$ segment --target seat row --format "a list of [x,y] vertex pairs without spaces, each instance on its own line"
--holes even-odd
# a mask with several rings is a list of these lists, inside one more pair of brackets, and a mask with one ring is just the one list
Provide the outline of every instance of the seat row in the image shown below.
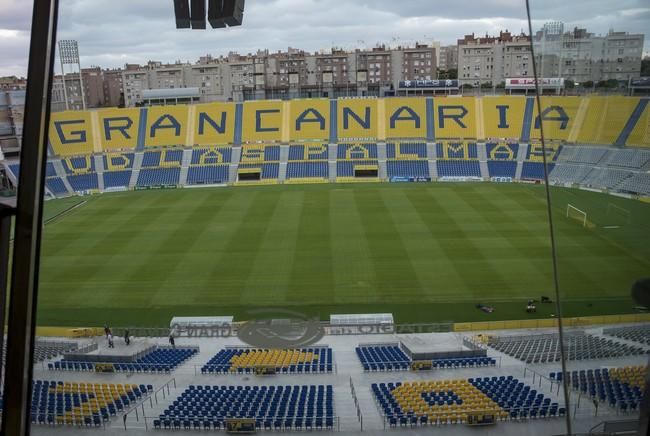
[[512,376],[474,378],[455,380],[441,380],[388,383],[373,383],[371,388],[381,413],[390,427],[412,425],[437,425],[461,423],[470,423],[477,419],[508,420],[562,416],[566,413],[566,409]]
[[285,386],[189,386],[154,422],[154,428],[197,428],[211,428],[218,429],[225,426],[229,420],[244,419],[254,420],[256,428],[274,429],[333,428],[335,419],[333,397],[333,389],[331,385],[305,385]]
[[[558,334],[539,334],[541,335],[490,337],[488,345],[496,350],[528,363],[544,363],[560,361],[560,343]],[[630,356],[650,353],[650,351],[643,348],[630,345],[584,333],[575,333],[564,336],[565,357],[569,360],[599,359]]]
[[168,373],[174,370],[178,366],[198,353],[198,348],[179,348],[157,347],[139,358],[133,362],[120,361],[108,362],[95,362],[63,359],[59,361],[48,364],[48,369],[53,370],[84,371],[97,371],[100,365],[102,370],[109,366],[115,372],[139,373],[143,372],[154,373]]
[[[383,371],[406,370],[411,368],[412,360],[401,348],[398,344],[378,344],[376,345],[363,345],[355,348],[355,351],[365,371]],[[475,357],[436,358],[431,360],[431,365],[433,369],[451,369],[490,366],[496,365],[496,359],[485,356],[479,356]]]
[[[587,395],[593,400],[623,412],[638,410],[643,394],[645,370],[644,366],[629,366],[631,367],[578,370],[567,372],[565,376],[573,389]],[[550,372],[550,380],[562,381],[564,377],[562,372]]]
[[205,364],[200,371],[204,374],[223,373],[252,373],[261,367],[272,368],[276,371],[284,374],[305,373],[327,373],[333,371],[333,360],[332,349],[328,347],[311,347],[307,348],[279,350],[275,349],[235,348],[222,349]]
[[40,424],[59,425],[100,426],[129,407],[137,401],[153,392],[153,385],[81,383],[76,383],[57,381],[45,381],[37,380],[32,383],[32,394],[30,410],[31,423]]
[[650,325],[639,325],[637,326],[618,327],[612,328],[604,329],[603,333],[608,335],[627,340],[638,342],[646,345],[650,345]]

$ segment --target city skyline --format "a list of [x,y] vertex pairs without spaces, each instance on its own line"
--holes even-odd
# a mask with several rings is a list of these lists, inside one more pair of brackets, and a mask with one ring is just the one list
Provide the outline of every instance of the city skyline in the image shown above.
[[[243,27],[225,30],[200,32],[174,30],[170,3],[144,0],[136,5],[120,0],[108,4],[74,0],[61,0],[58,38],[79,40],[82,67],[97,65],[106,68],[122,67],[127,63],[145,63],[149,60],[160,60],[167,64],[179,61],[193,63],[201,56],[208,54],[218,57],[233,51],[245,54],[267,49],[271,52],[285,50],[290,46],[312,52],[337,47],[347,50],[370,48],[380,44],[404,46],[438,41],[443,45],[452,45],[465,34],[495,34],[506,29],[515,34],[528,31],[523,1],[515,0],[492,0],[476,5],[466,0],[438,6],[432,12],[429,1],[414,1],[398,5],[388,1],[340,1],[338,7],[332,8],[332,3],[318,0],[300,1],[294,0],[248,1]],[[533,25],[536,30],[546,21],[561,19],[569,29],[577,25],[597,34],[605,34],[610,29],[635,33],[644,32],[643,22],[650,14],[650,10],[643,1],[628,0],[620,2],[619,12],[611,14],[606,1],[574,2],[569,9],[560,1],[545,2],[544,8],[533,5]],[[4,15],[0,18],[0,49],[4,55],[0,62],[0,75],[25,76],[31,13],[29,1],[0,0]],[[643,54],[649,54],[646,43]]]

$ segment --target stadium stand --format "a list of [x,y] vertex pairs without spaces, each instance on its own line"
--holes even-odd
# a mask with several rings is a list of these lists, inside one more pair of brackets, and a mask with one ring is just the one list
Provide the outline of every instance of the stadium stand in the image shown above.
[[229,147],[214,147],[210,148],[201,148],[192,150],[192,154],[187,176],[187,185],[213,184],[220,184],[229,182],[229,165],[232,161],[232,149]]
[[515,143],[492,143],[488,142],[486,145],[486,153],[488,160],[511,161],[516,161],[518,154],[519,148],[519,144]]
[[332,350],[328,347],[309,347],[311,348],[287,349],[282,350],[276,349],[232,348],[222,349],[205,364],[200,371],[204,374],[235,373],[253,373],[259,367],[272,368],[278,372],[291,374],[298,373],[319,373],[332,372],[333,368]]
[[506,177],[515,178],[516,173],[517,161],[498,161],[488,160],[487,164],[490,177]]
[[390,142],[386,144],[387,164],[387,173],[389,179],[398,178],[429,178],[430,176],[427,159],[427,154],[426,143],[416,142],[402,142],[400,143]]
[[[605,368],[576,370],[566,373],[566,377],[573,389],[602,404],[606,404],[615,409],[622,412],[634,411],[638,409],[643,395],[645,374],[645,366],[627,366],[619,368]],[[562,381],[563,372],[550,372],[550,379],[558,382]]]
[[422,142],[388,142],[386,145],[386,149],[387,159],[407,160],[408,161],[423,159],[427,159],[427,154],[426,143]]
[[641,344],[650,345],[650,325],[640,325],[638,326],[634,326],[620,327],[610,328],[604,329],[603,333],[607,335],[613,336],[618,338],[641,343]]
[[[356,347],[355,351],[363,367],[364,371],[380,371],[407,370],[411,368],[412,360],[400,347],[398,344],[369,344]],[[437,369],[451,369],[490,366],[496,365],[496,359],[485,356],[483,357],[456,357],[436,358],[431,360],[432,368]]]
[[[546,334],[523,336],[494,336],[489,338],[488,345],[494,349],[527,363],[544,363],[560,361],[560,349],[559,334]],[[564,335],[566,360],[578,360],[612,358],[646,354],[650,352],[640,347],[631,346],[626,344],[581,332],[571,332]]]
[[247,144],[242,146],[240,162],[238,168],[238,181],[249,180],[254,180],[263,181],[267,183],[276,183],[279,175],[280,146],[276,145],[257,145]]
[[619,149],[610,151],[605,163],[608,167],[619,167],[635,169],[640,169],[650,161],[650,151],[646,150],[630,149]]
[[153,423],[155,429],[226,429],[228,420],[247,418],[254,420],[254,429],[277,430],[328,429],[333,430],[335,423],[333,389],[331,385],[273,386],[196,386],[190,385]]
[[436,147],[437,158],[440,160],[452,159],[463,160],[474,160],[478,159],[478,148],[476,143],[460,142],[437,142]]
[[629,99],[625,97],[617,96],[606,97],[600,96],[593,96],[586,99],[587,107],[586,114],[578,133],[577,140],[579,143],[590,144],[614,144],[633,112],[638,103],[638,99]]
[[634,175],[628,178],[621,183],[616,189],[620,191],[641,194],[646,195],[650,195],[650,173],[635,173]]
[[128,187],[131,176],[135,155],[132,153],[108,153],[103,156],[104,173],[103,174],[104,188],[107,189],[121,187]]
[[580,184],[592,171],[592,167],[584,165],[579,165],[565,164],[557,163],[549,175],[549,183],[568,184]]
[[360,179],[377,179],[379,171],[378,155],[376,143],[340,143],[337,147],[337,180],[342,181],[347,181],[355,178]]
[[489,416],[491,421],[532,417],[552,417],[564,415],[566,411],[556,403],[512,376],[490,377],[452,380],[414,381],[390,383],[372,383],[371,388],[381,413],[390,427],[405,426],[471,423],[476,415]]
[[31,420],[34,424],[90,426],[99,427],[121,412],[127,409],[135,402],[153,391],[153,385],[148,385],[78,382],[68,382],[49,380],[36,380],[32,382]]
[[294,144],[290,145],[287,166],[286,180],[299,181],[301,180],[308,181],[312,179],[325,180],[329,177],[328,158],[328,151],[327,144],[322,144]]
[[517,157],[519,149],[519,144],[515,143],[493,143],[487,142],[486,147],[487,162],[488,172],[490,177],[502,177],[514,179],[516,175],[517,163]]
[[[369,107],[372,114],[378,107],[378,99],[339,100],[338,116],[324,124],[348,123],[349,127],[337,126],[336,164],[329,162],[329,127],[311,121],[286,131],[281,116],[266,116],[265,132],[242,131],[236,142],[233,129],[256,130],[253,108],[280,109],[277,102],[250,103],[235,122],[235,107],[229,104],[206,105],[204,109],[231,114],[224,134],[203,117],[203,127],[194,132],[195,144],[183,144],[184,133],[188,133],[188,107],[182,105],[162,108],[101,110],[96,118],[88,111],[61,112],[53,116],[50,130],[51,160],[48,164],[46,187],[55,196],[132,188],[182,184],[191,185],[249,182],[268,183],[310,183],[331,181],[336,167],[338,181],[446,178],[475,178],[488,176],[494,180],[515,179],[538,181],[544,179],[538,113],[526,97],[456,97],[450,107],[442,97],[433,100],[435,117],[424,119],[425,100],[418,98],[385,100],[386,113],[383,129],[374,123],[381,117],[369,116],[369,122],[361,115]],[[595,97],[543,97],[542,106],[547,107],[545,132],[551,142],[546,143],[551,181],[650,196],[650,152],[646,130],[648,107],[637,97]],[[174,114],[181,124],[180,135],[171,131],[157,131],[155,137],[138,122],[144,112],[154,115]],[[308,110],[328,111],[330,102],[326,100],[288,102],[290,117],[299,117]],[[235,172],[232,146],[215,144],[234,144],[236,150],[241,140],[245,141]],[[406,106],[425,123],[394,117],[396,110],[404,117]],[[428,150],[423,138],[432,134],[436,141],[435,150]],[[290,144],[288,156],[280,153],[279,141]],[[184,163],[182,147],[192,147],[191,161],[186,153]],[[11,172],[18,176],[18,165],[10,163]],[[378,151],[380,140],[386,140],[385,150]],[[525,158],[519,157],[522,147],[527,149]],[[103,153],[101,162],[93,153]],[[474,114],[482,114],[482,122]],[[351,111],[345,116],[340,112]]]
[[387,171],[389,179],[397,177],[418,178],[428,178],[430,177],[428,165],[425,160],[411,161],[403,160],[387,160]]
[[[523,180],[544,180],[544,169],[543,165],[544,153],[544,149],[540,143],[531,143],[528,148],[525,161],[523,162],[521,178]],[[545,143],[549,175],[554,168],[558,156],[562,149],[562,146],[550,143]]]
[[48,363],[48,370],[97,371],[97,364],[102,366],[111,365],[113,370],[117,372],[138,373],[142,372],[151,373],[168,373],[199,352],[197,348],[170,348],[160,346],[133,361],[134,362],[112,360],[105,362],[98,362],[92,361],[62,359],[56,362]]
[[167,186],[178,185],[180,177],[180,168],[154,168],[152,169],[141,169],[138,176],[137,182],[137,186],[143,187],[152,186]]
[[411,360],[398,345],[389,345],[362,345],[355,348],[355,351],[365,371],[389,370],[405,370],[409,368]]
[[[36,363],[51,359],[68,352],[72,352],[78,349],[78,344],[75,342],[61,341],[57,341],[37,339],[34,344],[34,357],[33,362]],[[5,362],[6,354],[6,347],[3,347],[2,354],[2,361]]]
[[608,189],[610,190],[615,188],[628,178],[633,176],[635,174],[627,170],[619,169],[600,168],[602,169],[592,169],[581,182],[581,184],[588,187],[604,189]]
[[480,166],[478,160],[465,161],[457,160],[438,160],[436,163],[439,177],[481,177]]
[[60,177],[47,177],[46,180],[46,187],[55,195],[64,195],[69,193],[63,181]]
[[[69,194],[68,190],[65,185],[62,178],[57,175],[53,162],[47,162],[46,167],[46,178],[45,183],[47,188],[55,195],[63,196]],[[18,179],[20,172],[20,168],[19,164],[12,164],[8,166]]]
[[[484,132],[486,138],[520,138],[522,131],[522,127],[526,122],[526,110],[528,99],[515,96],[487,96],[482,99]],[[508,117],[508,123],[502,123],[502,111],[505,107]],[[530,132],[530,124],[527,131]]]
[[66,157],[61,160],[68,181],[74,191],[79,192],[94,190],[98,190],[98,177],[95,169],[95,165],[93,157],[89,155],[79,157]]
[[476,143],[460,142],[440,142],[436,144],[436,151],[437,159],[436,164],[439,177],[481,177],[481,173],[478,158],[478,148]]
[[148,151],[144,152],[141,168],[137,180],[137,186],[144,187],[151,186],[174,185],[178,185],[180,176],[182,156],[182,150],[170,150],[168,151]]
[[609,151],[608,149],[603,147],[573,146],[563,147],[557,159],[558,163],[562,162],[595,165],[605,158]]
[[368,160],[377,159],[377,143],[340,143],[337,148],[337,160],[349,160],[353,161],[358,160]]
[[69,342],[42,340],[35,340],[34,359],[35,363],[50,359],[65,353],[74,351],[78,349],[78,344],[75,342]]
[[92,111],[62,111],[52,113],[50,118],[49,135],[49,145],[54,154],[58,156],[80,156],[92,154],[94,150],[92,120]]

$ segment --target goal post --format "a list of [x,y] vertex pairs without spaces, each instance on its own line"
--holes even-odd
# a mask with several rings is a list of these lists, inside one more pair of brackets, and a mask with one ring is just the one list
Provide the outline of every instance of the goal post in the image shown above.
[[571,204],[567,204],[566,215],[567,218],[578,220],[580,222],[582,222],[583,227],[587,227],[587,213],[574,206]]
[[631,214],[629,210],[610,202],[607,206],[606,213],[607,221],[607,225],[614,227],[618,226],[618,227],[631,224]]

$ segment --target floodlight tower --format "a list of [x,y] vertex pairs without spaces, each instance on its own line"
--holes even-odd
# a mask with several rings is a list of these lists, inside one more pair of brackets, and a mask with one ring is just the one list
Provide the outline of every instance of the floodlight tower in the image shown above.
[[82,107],[84,111],[86,108],[85,96],[80,62],[79,57],[78,44],[76,40],[60,40],[58,44],[59,48],[59,52],[62,74],[65,105],[67,111],[69,108],[65,78],[65,65],[71,66],[72,72],[74,72],[74,66],[78,70],[81,93]]

